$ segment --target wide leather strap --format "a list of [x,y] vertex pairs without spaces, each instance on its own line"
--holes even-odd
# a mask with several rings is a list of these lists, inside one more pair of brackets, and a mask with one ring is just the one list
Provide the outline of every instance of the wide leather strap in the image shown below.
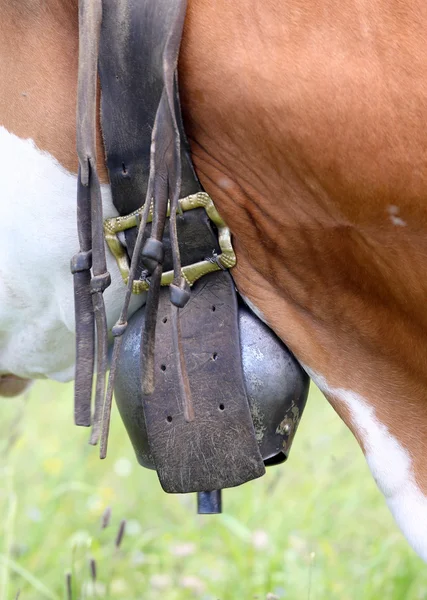
[[[150,168],[150,153],[153,125],[164,87],[163,74],[163,54],[175,12],[175,6],[183,0],[103,0],[103,13],[100,46],[99,67],[102,91],[101,106],[102,128],[106,151],[106,160],[111,182],[114,204],[120,215],[126,215],[143,205],[147,188]],[[181,143],[182,167],[182,197],[201,190],[188,156],[185,143]]]
[[[161,289],[156,330],[154,364],[155,388],[153,393],[143,396],[144,413],[151,453],[163,488],[169,492],[207,491],[238,485],[262,475],[265,469],[256,440],[243,380],[238,325],[238,311],[235,288],[229,272],[221,271],[207,276],[195,284],[190,300],[180,314],[183,352],[188,371],[194,414],[192,420],[185,416],[178,376],[178,356],[174,351],[171,309],[168,288]],[[186,4],[180,0],[103,0],[103,15],[100,44],[101,120],[114,205],[122,216],[140,208],[145,199],[150,171],[150,153],[153,127],[159,105],[165,93],[165,60],[171,61],[171,68],[175,69],[179,46],[177,19],[181,19]],[[212,255],[218,251],[217,240],[203,210],[199,209],[178,217],[179,229],[194,229],[198,243],[179,243],[184,264],[202,250]],[[201,190],[189,160],[185,139],[181,135],[182,182],[181,197]],[[175,78],[175,110],[180,106]],[[128,238],[128,246],[132,246],[132,233]],[[165,141],[169,139],[170,131],[165,131]],[[167,234],[162,241],[167,246]]]
[[256,441],[244,384],[241,359],[236,296],[230,273],[223,271],[205,276],[194,285],[190,301],[181,312],[181,322],[184,349],[192,394],[195,418],[190,422],[186,421],[176,393],[177,369],[176,357],[171,352],[173,344],[170,322],[170,301],[166,288],[161,291],[158,326],[156,332],[155,368],[157,375],[155,393],[143,398],[144,412],[150,449],[162,487],[167,492],[209,491],[239,485],[264,474],[264,466]]

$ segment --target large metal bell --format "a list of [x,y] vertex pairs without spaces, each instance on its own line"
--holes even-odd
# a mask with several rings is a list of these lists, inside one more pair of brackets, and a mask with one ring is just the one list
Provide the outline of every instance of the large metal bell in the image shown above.
[[[239,307],[239,318],[241,349],[244,379],[255,431],[261,454],[266,465],[277,464],[286,460],[307,399],[309,379],[299,364],[281,340],[242,303]],[[115,396],[119,411],[135,451],[138,462],[143,466],[151,469],[155,468],[150,452],[142,404],[141,383],[140,336],[144,321],[144,306],[132,316],[125,334],[116,377]]]

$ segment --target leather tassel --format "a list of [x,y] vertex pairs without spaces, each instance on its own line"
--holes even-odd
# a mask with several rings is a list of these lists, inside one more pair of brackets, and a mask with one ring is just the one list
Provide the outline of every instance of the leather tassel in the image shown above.
[[108,366],[108,334],[105,307],[103,302],[102,293],[96,293],[92,295],[92,301],[94,310],[96,326],[97,354],[97,369],[94,412],[92,430],[90,440],[90,444],[94,445],[98,444],[102,417],[102,412],[105,398],[106,384],[106,378]]
[[127,327],[127,319],[129,304],[132,294],[133,281],[135,280],[137,265],[142,246],[143,238],[150,210],[153,187],[152,185],[153,177],[150,176],[144,208],[139,226],[137,238],[134,251],[131,262],[126,293],[124,302],[119,319],[112,330],[114,338],[113,352],[106,394],[103,405],[102,414],[100,453],[100,458],[105,460],[107,453],[112,403],[117,365],[122,343],[122,337]]
[[76,425],[81,426],[89,427],[91,423],[91,404],[92,388],[94,365],[94,318],[91,294],[90,291],[90,271],[81,271],[73,273],[74,285],[75,319],[76,323],[76,357],[75,374],[74,397],[74,420]]
[[175,354],[178,358],[177,365],[178,379],[181,395],[184,418],[186,422],[191,422],[195,419],[194,407],[189,380],[188,374],[185,361],[185,355],[182,343],[182,339],[180,323],[180,309],[172,304],[171,305],[172,333],[173,337],[174,349]]
[[142,391],[144,395],[149,395],[154,392],[155,382],[154,366],[155,352],[155,338],[159,299],[162,270],[162,266],[158,265],[152,275],[146,305],[144,326],[141,335],[141,352],[142,374]]
[[99,436],[100,416],[105,397],[105,384],[108,365],[108,330],[105,305],[103,295],[104,291],[111,283],[111,277],[107,270],[103,226],[103,216],[100,186],[95,164],[91,160],[90,167],[91,193],[91,214],[93,258],[93,275],[90,283],[96,326],[96,341],[97,365],[95,403],[95,413],[93,427],[90,440],[90,444],[97,444]]
[[81,172],[79,168],[77,199],[77,207],[78,229],[80,244],[80,252],[74,256],[71,262],[71,271],[73,275],[76,336],[76,354],[74,400],[74,419],[76,425],[89,427],[91,423],[91,403],[94,366],[95,332],[95,325],[90,286],[92,261],[91,246],[90,187],[84,186],[81,180]]
[[[100,446],[100,458],[105,459],[107,454],[109,433],[113,395],[114,389],[115,375],[122,342],[122,334],[114,338],[113,354],[107,389],[102,415],[101,441]],[[122,326],[124,333],[127,323]]]

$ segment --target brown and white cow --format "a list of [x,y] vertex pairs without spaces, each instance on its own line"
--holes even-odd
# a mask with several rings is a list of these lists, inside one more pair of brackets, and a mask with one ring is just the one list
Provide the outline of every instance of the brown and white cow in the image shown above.
[[[427,9],[426,0],[263,0],[190,0],[180,61],[180,81],[186,126],[198,175],[232,230],[239,260],[234,275],[240,291],[294,352],[360,442],[372,472],[398,524],[416,551],[427,561],[427,201]],[[72,377],[74,360],[73,294],[68,261],[77,248],[75,220],[76,157],[75,152],[75,105],[77,62],[77,12],[75,0],[16,0],[0,3],[0,194],[2,225],[0,240],[0,373],[26,378],[45,377],[66,380]],[[106,295],[110,326],[116,319],[124,290],[112,260],[108,262],[114,280]],[[102,187],[105,216],[114,215],[108,185]]]

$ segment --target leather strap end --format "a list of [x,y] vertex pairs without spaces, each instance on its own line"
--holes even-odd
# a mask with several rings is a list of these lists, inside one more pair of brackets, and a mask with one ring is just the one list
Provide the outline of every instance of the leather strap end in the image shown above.
[[92,295],[90,291],[90,271],[78,271],[73,274],[74,286],[75,316],[76,326],[76,359],[74,413],[75,424],[79,426],[89,427],[91,424],[91,411],[92,389],[94,366],[94,351],[95,345],[94,341],[95,329],[94,313],[92,302]]
[[93,425],[89,444],[96,445],[99,439],[101,426],[102,414],[105,398],[105,385],[108,366],[108,330],[105,306],[102,291],[94,293],[93,288],[93,277],[91,281],[92,293],[92,299],[95,317],[96,327],[97,363],[95,402]]

